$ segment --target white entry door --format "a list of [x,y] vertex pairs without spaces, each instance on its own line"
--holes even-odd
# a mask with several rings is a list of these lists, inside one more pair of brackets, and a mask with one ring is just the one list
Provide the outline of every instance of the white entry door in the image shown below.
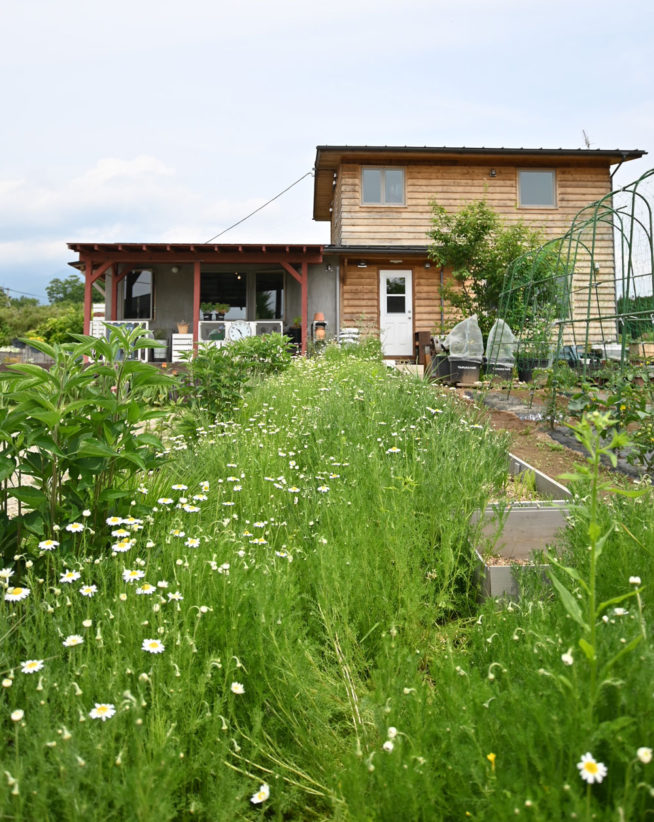
[[380,327],[383,355],[388,356],[413,356],[412,289],[412,272],[408,270],[380,270]]

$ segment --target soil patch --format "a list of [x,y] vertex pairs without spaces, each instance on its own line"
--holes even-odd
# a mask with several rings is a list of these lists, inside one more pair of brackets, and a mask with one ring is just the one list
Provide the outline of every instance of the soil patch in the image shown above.
[[[559,479],[560,474],[573,472],[576,466],[585,462],[585,452],[570,430],[559,426],[550,431],[548,425],[542,421],[543,406],[536,401],[530,404],[528,399],[515,396],[512,392],[508,398],[501,392],[475,392],[470,390],[461,393],[469,399],[474,399],[485,406],[484,411],[490,425],[495,429],[509,432],[511,439],[510,451],[552,478],[567,486],[568,482]],[[620,474],[633,480],[640,476],[640,472],[623,460],[619,460],[618,468]],[[607,466],[604,470],[605,478],[616,480],[616,472],[610,471]]]

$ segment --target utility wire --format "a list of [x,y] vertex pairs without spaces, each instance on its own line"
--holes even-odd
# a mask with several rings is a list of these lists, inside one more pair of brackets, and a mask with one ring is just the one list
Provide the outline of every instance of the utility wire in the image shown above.
[[28,292],[24,292],[8,287],[4,286],[0,286],[0,290],[7,291],[19,294],[25,296],[29,296],[40,299],[45,295],[38,295]]
[[262,205],[240,220],[217,234],[205,242],[204,244],[210,243],[242,223],[266,207],[284,194],[308,176],[313,176],[313,169],[303,175],[297,180]]

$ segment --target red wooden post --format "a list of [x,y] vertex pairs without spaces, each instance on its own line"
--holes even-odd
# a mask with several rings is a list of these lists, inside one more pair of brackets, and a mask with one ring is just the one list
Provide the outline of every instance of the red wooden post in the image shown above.
[[92,311],[92,283],[93,265],[91,261],[87,261],[85,268],[85,280],[84,303],[84,334],[89,335],[90,331]]
[[308,264],[302,261],[301,268],[301,290],[302,312],[301,341],[301,352],[304,356],[307,350],[308,330]]
[[193,349],[195,354],[197,354],[197,350],[199,334],[200,293],[201,289],[201,263],[197,260],[194,264],[194,277],[193,300]]

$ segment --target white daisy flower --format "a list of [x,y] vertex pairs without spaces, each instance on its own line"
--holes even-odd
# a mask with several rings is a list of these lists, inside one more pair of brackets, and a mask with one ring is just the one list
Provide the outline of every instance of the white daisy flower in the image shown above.
[[250,801],[253,804],[261,804],[269,798],[270,794],[270,789],[267,783],[260,784],[260,786],[258,791],[251,796]]
[[114,716],[116,712],[114,705],[107,703],[95,703],[95,707],[90,711],[89,716],[94,719],[100,719],[103,721]]
[[588,752],[582,756],[580,762],[576,764],[580,773],[580,777],[589,784],[597,783],[601,783],[607,773],[607,767],[602,763],[595,760],[591,753]]
[[62,644],[66,647],[73,647],[81,644],[85,641],[82,636],[73,634],[75,635],[70,635],[64,639]]
[[39,671],[43,669],[44,665],[44,660],[38,660],[27,660],[21,663],[21,669],[22,673],[27,674],[31,674]]
[[144,639],[142,643],[142,650],[150,653],[157,654],[161,653],[165,650],[165,646],[159,640],[155,639]]
[[230,689],[233,694],[241,695],[245,693],[245,690],[243,684],[238,682],[232,682]]
[[39,549],[46,551],[50,551],[54,549],[59,546],[59,542],[51,539],[47,539],[39,542]]
[[22,587],[11,587],[13,588],[8,588],[5,594],[5,601],[14,602],[23,600],[27,598],[30,594],[30,589]]

